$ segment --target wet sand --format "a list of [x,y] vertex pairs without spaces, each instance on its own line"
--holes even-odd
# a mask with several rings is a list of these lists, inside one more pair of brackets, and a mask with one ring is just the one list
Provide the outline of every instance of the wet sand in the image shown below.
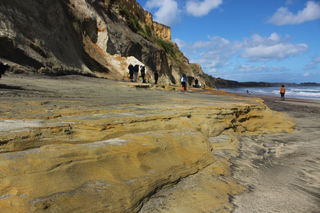
[[293,133],[286,133],[245,137],[240,137],[241,147],[241,157],[233,160],[234,166],[234,176],[238,182],[246,186],[249,190],[237,196],[233,201],[236,207],[234,212],[300,212],[320,212],[320,101],[296,99],[287,99],[283,101],[276,97],[265,97],[261,97],[269,107],[273,110],[285,113],[292,117],[296,123],[296,127]]

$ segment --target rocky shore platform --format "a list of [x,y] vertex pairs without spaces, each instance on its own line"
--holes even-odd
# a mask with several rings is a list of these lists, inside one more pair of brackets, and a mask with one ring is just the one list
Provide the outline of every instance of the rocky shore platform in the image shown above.
[[177,87],[148,85],[79,76],[66,76],[56,77],[8,74],[0,80],[0,212],[183,212],[316,212],[319,206],[319,103],[309,103],[306,112],[305,103],[273,100],[253,97],[243,97],[214,90],[193,89],[188,92],[183,92]]

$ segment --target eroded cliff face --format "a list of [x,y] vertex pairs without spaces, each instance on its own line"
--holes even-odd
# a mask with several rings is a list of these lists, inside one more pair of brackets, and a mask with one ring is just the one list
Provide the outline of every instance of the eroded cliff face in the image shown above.
[[171,31],[170,27],[164,25],[156,22],[153,22],[152,27],[152,28],[155,32],[158,37],[164,40],[171,41]]
[[[146,11],[134,0],[58,0],[52,1],[48,0],[38,1],[28,0],[24,1],[12,0],[2,0],[0,4],[0,46],[1,50],[0,59],[10,65],[12,72],[35,72],[53,75],[76,74],[95,76],[119,80],[128,79],[128,67],[130,63],[147,65],[147,81],[153,82],[153,74],[156,70],[160,76],[159,82],[165,84],[174,84],[179,83],[183,72],[191,79],[199,76],[178,48],[171,40],[171,31],[169,27],[154,22],[150,13]],[[200,82],[204,82],[200,74]]]
[[127,9],[130,14],[136,15],[137,18],[144,24],[151,28],[153,32],[157,35],[158,38],[168,41],[171,41],[171,31],[170,27],[156,22],[154,21],[153,20],[152,14],[149,12],[144,10],[136,1],[137,0],[121,0],[111,2],[110,0],[105,0],[104,2],[109,5],[114,3],[115,2],[119,5],[120,9]]
[[[144,211],[151,210],[145,203],[154,193],[191,175],[202,172],[191,184],[197,184],[197,196],[193,196],[194,190],[187,191],[183,206],[174,202],[170,204],[175,210],[179,206],[180,211],[188,212],[233,209],[229,197],[245,189],[232,179],[229,159],[237,154],[240,145],[234,140],[216,140],[217,136],[244,134],[256,134],[287,131],[291,131],[295,124],[284,114],[273,112],[264,105],[261,100],[228,96],[201,94],[191,94],[186,95],[174,92],[166,92],[129,88],[127,83],[122,83],[100,79],[80,78],[36,78],[28,77],[20,78],[15,76],[4,80],[8,88],[20,85],[20,89],[3,91],[0,107],[0,208],[2,212],[137,212],[143,207]],[[224,146],[225,160],[217,160],[211,151],[222,150]]]

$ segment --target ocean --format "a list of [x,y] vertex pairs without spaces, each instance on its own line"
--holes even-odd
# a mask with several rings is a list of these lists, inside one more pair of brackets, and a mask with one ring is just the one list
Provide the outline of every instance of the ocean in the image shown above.
[[[288,98],[294,98],[309,99],[320,100],[320,86],[299,86],[291,87],[287,86],[286,89],[285,97]],[[239,93],[246,94],[248,90],[248,93],[254,95],[275,96],[280,97],[279,90],[280,92],[280,87],[250,87],[246,88],[227,88],[222,90],[224,90],[235,93]]]

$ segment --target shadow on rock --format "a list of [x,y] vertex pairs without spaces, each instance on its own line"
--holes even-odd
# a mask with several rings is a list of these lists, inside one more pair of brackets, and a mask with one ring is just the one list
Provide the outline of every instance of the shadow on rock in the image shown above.
[[9,89],[14,90],[27,90],[25,88],[17,86],[12,86],[4,84],[0,84],[0,89],[7,89],[11,90]]

